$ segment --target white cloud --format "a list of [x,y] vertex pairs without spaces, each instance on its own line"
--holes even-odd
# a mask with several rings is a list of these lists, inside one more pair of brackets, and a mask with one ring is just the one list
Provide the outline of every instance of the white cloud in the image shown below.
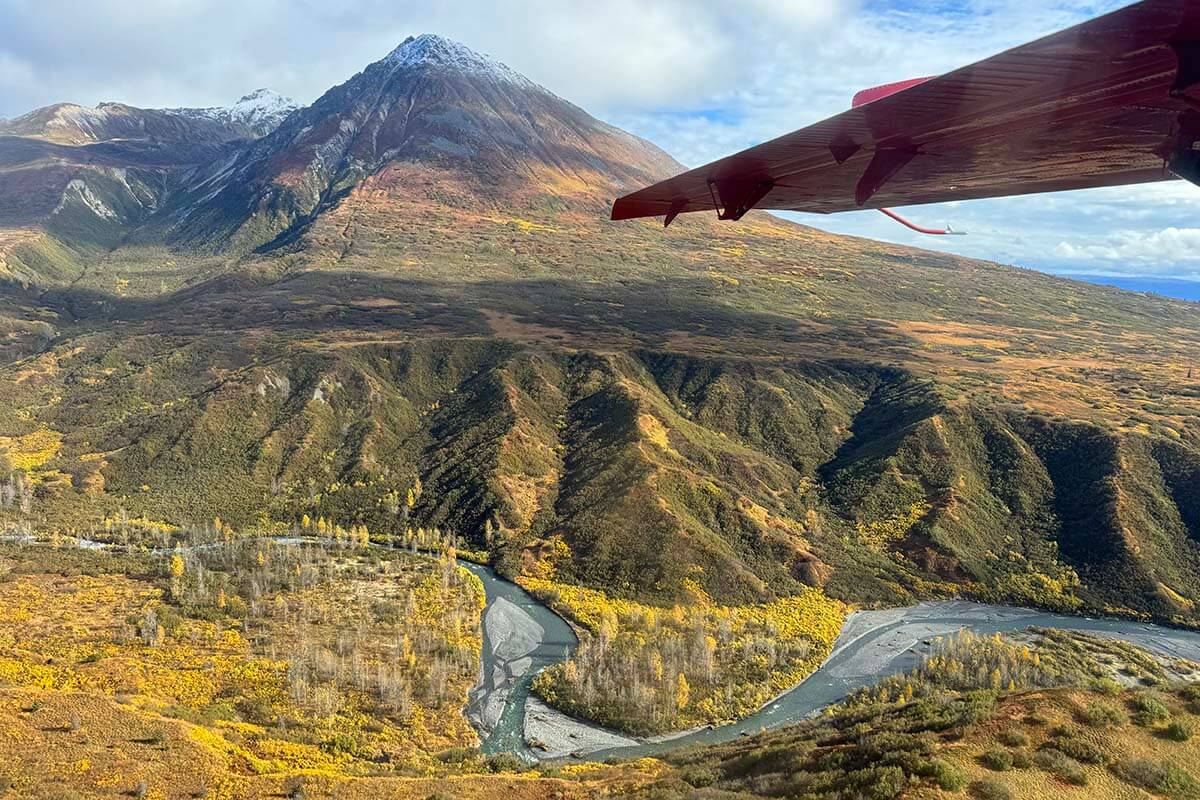
[[828,216],[788,214],[788,218],[836,232],[870,237],[1055,272],[1195,278],[1200,269],[1200,230],[1195,227],[1196,211],[1200,206],[1200,187],[1178,181],[1146,185],[912,207],[903,213],[915,221],[933,226],[949,224],[968,233],[966,237],[930,237],[912,233],[873,211]]
[[944,73],[1123,5],[1122,0],[1095,2],[1029,2],[1025,0],[972,1],[954,5],[956,14],[940,3],[887,5],[875,3],[843,8],[834,23],[810,26],[799,39],[776,30],[757,29],[742,56],[753,64],[741,81],[729,88],[715,87],[693,110],[725,109],[734,113],[719,116],[670,113],[644,108],[617,110],[619,121],[651,135],[691,166],[698,164],[844,111],[857,90],[904,79]]
[[23,87],[27,86],[35,80],[35,74],[31,65],[12,55],[4,52],[0,52],[0,95],[18,92]]
[[594,109],[643,108],[698,102],[714,91],[729,91],[750,74],[764,55],[755,41],[771,32],[798,46],[847,13],[851,0],[756,0],[735,6],[724,2],[613,0],[603,3],[520,0],[489,2],[428,3],[423,0],[298,0],[171,0],[152,4],[134,0],[46,1],[0,0],[0,55],[32,64],[38,79],[0,97],[0,117],[66,99],[87,104],[117,99],[141,105],[199,105],[225,101],[258,86],[268,86],[307,102],[385,54],[408,35],[435,31],[495,56],[566,97]]
[[1179,266],[1200,264],[1200,228],[1184,228],[1171,227],[1153,231],[1135,230],[1121,230],[1092,242],[1061,241],[1054,252],[1066,262],[1100,262],[1110,266],[1123,264],[1144,266],[1154,268],[1164,264]]

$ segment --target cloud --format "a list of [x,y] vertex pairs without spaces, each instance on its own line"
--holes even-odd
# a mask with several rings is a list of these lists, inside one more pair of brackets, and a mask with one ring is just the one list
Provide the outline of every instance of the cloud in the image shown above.
[[720,108],[737,111],[734,117],[688,116],[685,108],[625,110],[617,115],[621,123],[664,143],[683,162],[694,166],[844,111],[857,90],[904,79],[944,73],[1124,5],[1122,0],[1101,2],[1029,2],[1025,0],[991,0],[984,2],[897,4],[874,2],[840,9],[836,24],[811,24],[799,39],[780,31],[756,29],[756,37],[747,40],[744,56],[753,66],[730,88],[715,87],[704,101],[689,110]]
[[922,206],[908,209],[903,213],[915,221],[935,226],[948,224],[969,234],[964,237],[931,237],[911,233],[872,210],[838,215],[786,214],[791,219],[835,232],[869,237],[1064,274],[1097,274],[1195,278],[1200,271],[1200,242],[1195,225],[1196,210],[1200,205],[1200,188],[1181,181],[1155,184]]
[[0,96],[14,94],[35,81],[35,73],[33,67],[28,63],[8,53],[0,52]]
[[605,3],[564,3],[559,0],[510,0],[506,2],[427,3],[422,0],[292,0],[168,0],[151,4],[134,0],[46,1],[0,0],[0,85],[9,84],[6,63],[28,63],[38,78],[0,96],[0,116],[10,116],[63,99],[88,104],[117,99],[139,105],[200,105],[228,101],[253,88],[268,86],[307,102],[388,52],[408,35],[435,31],[499,58],[566,97],[600,111],[696,103],[711,93],[729,91],[747,77],[763,56],[755,42],[770,33],[800,47],[849,11],[850,0],[751,0],[739,5],[691,0],[611,0]]
[[1135,230],[1122,230],[1090,242],[1060,242],[1054,252],[1066,262],[1100,263],[1109,267],[1123,265],[1140,265],[1154,270],[1165,264],[1170,264],[1173,268],[1200,265],[1200,228],[1185,228],[1169,227],[1162,230],[1149,231]]

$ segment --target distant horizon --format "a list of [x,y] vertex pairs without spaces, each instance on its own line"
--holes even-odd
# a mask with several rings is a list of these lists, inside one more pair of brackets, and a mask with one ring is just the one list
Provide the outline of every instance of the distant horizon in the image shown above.
[[1079,280],[1092,284],[1112,286],[1124,290],[1154,294],[1174,299],[1179,299],[1192,302],[1200,302],[1200,279],[1192,278],[1165,278],[1150,276],[1115,276],[1109,275],[1050,273],[1061,277]]

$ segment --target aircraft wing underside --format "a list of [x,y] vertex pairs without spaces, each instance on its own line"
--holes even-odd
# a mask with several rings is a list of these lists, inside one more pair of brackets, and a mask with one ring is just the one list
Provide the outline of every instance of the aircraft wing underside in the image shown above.
[[723,219],[738,219],[752,207],[824,213],[1167,180],[1179,176],[1200,182],[1200,4],[1197,0],[1147,0],[939,77],[916,82],[826,120],[622,197],[613,207],[614,220],[666,215],[668,223],[679,213],[716,209]]

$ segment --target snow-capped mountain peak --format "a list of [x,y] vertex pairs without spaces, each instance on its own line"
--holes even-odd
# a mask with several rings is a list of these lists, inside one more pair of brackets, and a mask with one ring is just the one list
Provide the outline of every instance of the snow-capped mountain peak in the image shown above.
[[242,97],[227,110],[236,117],[248,120],[261,120],[276,116],[281,114],[285,116],[298,107],[292,99],[267,88],[260,88]]
[[426,66],[437,66],[449,68],[464,73],[487,77],[500,81],[531,87],[537,87],[533,82],[501,62],[457,42],[435,34],[424,34],[414,37],[409,37],[380,62],[394,68]]

